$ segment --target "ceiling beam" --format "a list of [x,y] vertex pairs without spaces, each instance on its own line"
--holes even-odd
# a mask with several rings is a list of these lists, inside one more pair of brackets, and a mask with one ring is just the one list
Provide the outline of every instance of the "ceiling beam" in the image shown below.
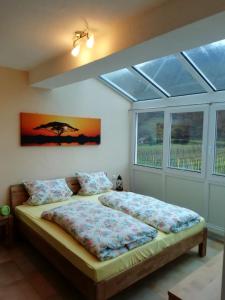
[[[32,86],[52,89],[86,79],[96,77],[102,74],[124,67],[137,64],[155,58],[170,54],[217,40],[225,38],[225,33],[223,29],[225,26],[225,0],[216,1],[208,0],[169,0],[160,6],[128,19],[114,25],[107,34],[96,38],[96,42],[93,49],[82,48],[78,57],[74,58],[70,53],[60,56],[38,66],[29,72],[29,79]],[[192,22],[202,19],[202,21],[195,23]],[[222,14],[214,15],[222,11]]]

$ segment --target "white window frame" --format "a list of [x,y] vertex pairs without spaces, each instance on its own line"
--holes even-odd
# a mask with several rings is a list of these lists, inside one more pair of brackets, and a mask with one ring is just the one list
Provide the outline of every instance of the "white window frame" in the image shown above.
[[[142,170],[144,169],[145,170],[149,168],[152,169],[150,170],[157,173],[161,173],[163,169],[163,160],[162,163],[162,167],[158,167],[141,165],[137,164],[137,149],[138,125],[138,114],[140,113],[159,112],[163,112],[164,114],[164,131],[165,133],[165,111],[164,107],[163,109],[158,108],[160,109],[148,109],[141,111],[135,111],[133,114],[133,122],[132,127],[133,131],[132,136],[133,137],[132,146],[133,151],[132,154],[132,159],[131,163],[132,163],[134,169]],[[163,152],[164,150],[164,134],[163,135]]]
[[[200,105],[196,106],[190,106],[175,108],[170,108],[166,109],[165,132],[165,146],[164,151],[165,155],[164,164],[164,168],[167,173],[180,175],[181,173],[186,176],[193,176],[201,178],[205,178],[206,174],[206,170],[207,148],[207,144],[208,136],[207,138],[208,130],[208,113],[209,107],[206,105]],[[202,163],[200,172],[192,170],[175,168],[170,166],[170,152],[171,142],[170,144],[171,138],[172,115],[174,113],[187,113],[189,112],[203,112],[203,125],[202,144],[202,148],[201,159]]]
[[[179,108],[175,107],[163,107],[138,110],[133,111],[132,134],[131,166],[132,169],[136,170],[140,170],[153,173],[163,173],[177,176],[194,177],[202,182],[206,176],[206,167],[207,151],[208,133],[209,105],[197,105],[195,106],[180,106]],[[184,113],[186,112],[203,112],[203,127],[202,150],[202,168],[200,173],[195,171],[175,168],[169,166],[170,156],[170,146],[171,124],[171,113]],[[164,112],[164,124],[163,147],[163,157],[162,168],[155,167],[151,166],[144,166],[136,164],[137,158],[137,127],[138,113],[144,113],[146,112]]]
[[209,151],[208,149],[209,153],[208,159],[209,157],[208,168],[208,178],[210,182],[215,183],[225,183],[225,174],[218,174],[214,173],[214,168],[216,157],[216,143],[217,125],[217,121],[216,114],[217,116],[217,111],[225,110],[225,103],[219,103],[211,105],[210,112],[210,118],[209,137],[209,146],[208,144]]

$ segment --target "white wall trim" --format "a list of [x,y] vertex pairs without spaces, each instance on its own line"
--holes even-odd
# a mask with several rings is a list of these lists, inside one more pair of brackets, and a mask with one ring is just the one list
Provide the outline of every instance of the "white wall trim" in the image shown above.
[[210,111],[211,113],[210,125],[209,136],[209,155],[211,158],[209,161],[209,165],[208,180],[213,183],[217,184],[222,183],[220,184],[225,184],[225,177],[221,174],[215,174],[214,169],[214,164],[216,155],[215,150],[216,137],[217,121],[216,117],[217,111],[221,110],[225,110],[225,103],[219,103],[221,104],[217,104],[211,105]]
[[146,166],[138,165],[132,165],[131,168],[133,170],[146,172],[150,173],[161,174],[161,176],[163,172],[162,169],[158,168],[154,168]]
[[[225,179],[223,175],[223,178],[221,178],[220,177],[221,181],[218,180],[219,178],[209,179],[208,182],[210,184],[212,184],[216,186],[220,186],[225,187]],[[219,176],[214,176],[217,177]]]
[[207,223],[207,227],[210,232],[217,234],[220,236],[224,236],[225,231],[223,227],[220,227],[210,223]]
[[[225,299],[225,252],[224,250],[223,263],[223,267],[222,282],[222,287],[221,300]],[[224,242],[225,244],[225,239]]]
[[150,100],[146,101],[134,102],[132,106],[132,110],[136,110],[155,109],[173,107],[181,106],[185,106],[200,105],[216,103],[224,103],[225,101],[225,91],[221,91],[213,92],[214,91],[206,93],[191,95],[183,96],[167,98],[167,99]]

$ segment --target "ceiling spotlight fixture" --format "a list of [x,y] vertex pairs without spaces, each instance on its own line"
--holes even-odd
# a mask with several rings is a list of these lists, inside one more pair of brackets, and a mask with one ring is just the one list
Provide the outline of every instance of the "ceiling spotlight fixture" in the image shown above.
[[90,33],[86,30],[87,31],[75,31],[73,37],[73,47],[71,53],[71,54],[76,57],[79,54],[80,50],[80,44],[83,38],[87,39],[86,40],[86,44],[87,48],[92,48],[94,44],[94,35]]

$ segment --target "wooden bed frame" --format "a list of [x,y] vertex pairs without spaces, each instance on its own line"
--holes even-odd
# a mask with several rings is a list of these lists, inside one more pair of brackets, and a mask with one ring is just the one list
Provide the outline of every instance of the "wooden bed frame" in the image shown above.
[[[103,280],[99,282],[94,281],[74,266],[43,238],[26,224],[18,218],[16,218],[16,230],[23,236],[28,239],[30,243],[42,253],[65,277],[71,281],[74,285],[84,296],[87,300],[106,300],[158,269],[177,258],[197,245],[199,246],[198,252],[200,257],[204,257],[206,255],[207,235],[207,229],[205,228],[200,232],[177,243],[165,249],[156,255],[145,260],[115,276],[109,279]],[[11,192],[11,204],[13,211],[16,206],[20,205],[28,199],[28,195],[23,184],[11,186],[10,190]],[[76,194],[79,189],[79,185],[75,179],[70,177],[71,178],[66,178],[68,185],[72,190]]]

